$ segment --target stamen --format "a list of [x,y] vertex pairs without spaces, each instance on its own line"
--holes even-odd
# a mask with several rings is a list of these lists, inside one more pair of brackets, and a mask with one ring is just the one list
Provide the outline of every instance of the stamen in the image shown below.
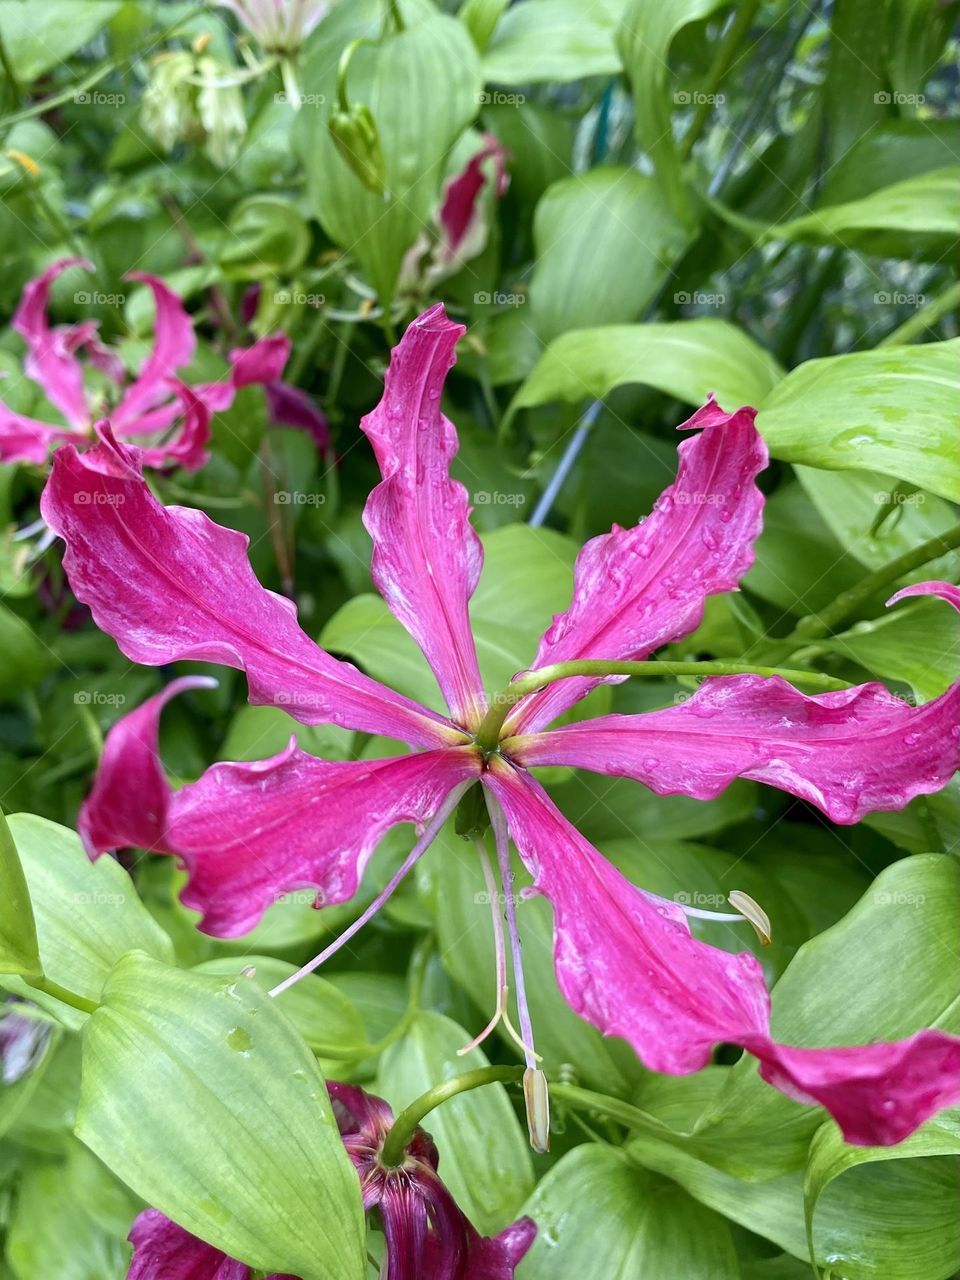
[[744,892],[739,890],[733,890],[728,895],[728,900],[732,906],[739,909],[743,916],[753,927],[761,942],[765,946],[770,944],[772,939],[772,929],[769,917],[754,899]]
[[475,836],[473,841],[483,869],[489,903],[491,907],[495,945],[497,1000],[495,1011],[485,1028],[472,1040],[457,1051],[457,1056],[463,1056],[486,1040],[501,1021],[509,1035],[527,1055],[532,1055],[538,1062],[542,1059],[524,1042],[513,1026],[508,1013],[508,997],[509,989],[507,984],[506,957],[502,919],[499,909],[499,893],[491,863],[481,837]]
[[513,875],[510,862],[507,824],[502,810],[493,797],[488,794],[487,801],[496,844],[498,861],[505,902],[507,925],[510,939],[518,1016],[527,1067],[533,1069],[539,1059],[533,1048],[534,1040],[532,1026],[526,996],[522,965],[522,952],[516,917],[516,903],[512,888]]
[[510,861],[508,828],[503,810],[492,795],[487,793],[487,803],[495,839],[501,880],[504,889],[507,923],[510,937],[517,1007],[522,1037],[515,1037],[524,1049],[526,1065],[523,1080],[525,1107],[530,1145],[535,1152],[544,1153],[549,1149],[550,1120],[549,1099],[546,1076],[535,1064],[541,1060],[533,1049],[534,1041],[523,976],[521,945],[516,917],[516,904],[512,889],[513,876]]
[[340,949],[375,915],[391,896],[405,876],[438,835],[442,827],[459,802],[469,783],[463,783],[454,788],[445,799],[404,861],[378,896],[346,930],[314,958],[268,992],[270,996],[275,997],[315,970]]

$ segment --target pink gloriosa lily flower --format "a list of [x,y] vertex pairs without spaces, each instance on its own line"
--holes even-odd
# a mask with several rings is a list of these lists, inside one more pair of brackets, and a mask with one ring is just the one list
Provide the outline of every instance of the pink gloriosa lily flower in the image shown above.
[[330,8],[330,0],[213,0],[217,5],[231,10],[265,50],[283,55],[295,54]]
[[[365,1212],[378,1209],[385,1241],[383,1280],[514,1280],[515,1269],[533,1242],[537,1229],[530,1218],[521,1218],[495,1237],[482,1237],[459,1208],[438,1175],[439,1154],[429,1134],[417,1127],[397,1166],[386,1166],[380,1154],[395,1117],[387,1103],[355,1086],[331,1081],[327,1085],[343,1143],[359,1177]],[[154,1209],[146,1210],[136,1219],[129,1238],[136,1251],[126,1280],[250,1280],[250,1269],[195,1237]],[[297,1280],[290,1276],[273,1275],[266,1280]]]
[[[51,285],[62,272],[77,265],[93,271],[93,264],[81,258],[65,258],[28,283],[11,324],[27,345],[25,371],[64,419],[64,424],[50,423],[19,414],[0,402],[0,462],[44,463],[51,449],[68,442],[93,441],[96,421],[107,417],[117,438],[142,444],[141,462],[155,468],[178,466],[197,471],[206,461],[212,414],[231,407],[237,387],[253,382],[265,382],[269,373],[277,379],[290,352],[289,338],[279,335],[264,339],[245,351],[232,352],[232,374],[226,381],[187,386],[175,373],[193,360],[196,344],[192,322],[180,299],[158,276],[132,272],[126,279],[145,283],[153,293],[156,311],[154,346],[135,379],[128,382],[119,356],[99,342],[96,321],[51,327],[47,314]],[[85,386],[84,367],[78,356],[82,350],[113,391],[98,401]]]
[[[396,823],[413,821],[422,832],[405,863],[370,909],[300,973],[314,969],[372,914],[422,853],[471,783],[483,785],[503,876],[509,874],[508,830],[540,893],[553,904],[557,981],[571,1007],[606,1034],[624,1037],[649,1069],[680,1074],[703,1068],[719,1041],[739,1045],[759,1058],[764,1079],[793,1098],[827,1107],[851,1143],[898,1143],[938,1109],[960,1098],[960,1040],[923,1028],[898,1043],[837,1048],[780,1046],[770,1035],[770,998],[756,958],[714,949],[690,935],[687,910],[634,887],[564,818],[528,768],[560,763],[635,778],[662,793],[710,799],[736,777],[753,778],[808,800],[839,823],[854,823],[872,809],[896,809],[945,785],[959,764],[960,683],[924,706],[911,707],[876,683],[814,697],[760,675],[710,678],[686,704],[641,715],[604,716],[555,729],[547,726],[597,684],[597,679],[569,678],[528,694],[514,706],[493,745],[476,741],[486,708],[467,605],[481,569],[481,546],[470,525],[466,492],[448,474],[457,434],[439,404],[461,329],[436,305],[413,322],[393,354],[382,401],[363,421],[384,477],[371,494],[364,517],[374,541],[372,575],[387,604],[421,647],[447,701],[449,717],[431,712],[325,653],[298,628],[292,603],[261,588],[248,567],[245,538],[197,511],[159,505],[140,477],[136,453],[108,435],[89,453],[60,449],[41,505],[47,522],[68,544],[64,564],[74,592],[132,661],[157,665],[188,659],[220,662],[246,671],[252,702],[280,706],[304,723],[330,722],[408,742],[414,753],[380,761],[325,762],[292,745],[273,760],[215,765],[174,794],[157,759],[157,725],[164,702],[185,683],[172,686],[114,726],[81,824],[92,853],[134,845],[176,855],[190,872],[183,901],[204,914],[200,928],[226,938],[248,931],[283,892],[311,885],[325,904],[349,899],[381,834]],[[753,561],[764,501],[755,479],[768,460],[750,408],[727,414],[712,400],[683,425],[700,430],[680,444],[677,477],[642,524],[593,538],[577,557],[572,605],[546,629],[535,666],[579,659],[640,660],[699,626],[707,596],[733,590]],[[512,893],[506,897],[520,1026],[529,1069],[536,1063],[522,984]],[[956,603],[956,587],[931,583],[907,591],[939,593]]]

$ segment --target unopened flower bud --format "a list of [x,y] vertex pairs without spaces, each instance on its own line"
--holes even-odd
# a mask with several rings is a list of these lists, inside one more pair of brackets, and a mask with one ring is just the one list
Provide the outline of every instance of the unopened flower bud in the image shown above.
[[376,122],[370,110],[363,104],[352,104],[345,110],[338,108],[332,112],[329,123],[330,134],[340,155],[367,189],[378,195],[383,195],[385,190],[385,166]]

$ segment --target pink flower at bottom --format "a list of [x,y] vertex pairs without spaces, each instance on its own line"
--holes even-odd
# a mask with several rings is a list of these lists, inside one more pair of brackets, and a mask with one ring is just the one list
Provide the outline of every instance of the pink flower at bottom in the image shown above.
[[[770,1036],[770,997],[755,956],[716,950],[691,935],[685,910],[631,885],[560,812],[529,768],[565,765],[638,780],[657,792],[710,800],[738,777],[758,780],[805,799],[842,824],[875,810],[894,810],[945,785],[960,762],[960,683],[926,705],[911,708],[876,682],[811,698],[780,679],[746,675],[708,679],[686,703],[639,715],[608,715],[552,729],[549,725],[599,683],[594,678],[570,678],[527,695],[512,709],[493,749],[477,745],[478,728],[487,709],[467,607],[483,564],[464,489],[448,472],[459,441],[439,402],[461,329],[436,305],[413,322],[393,353],[381,404],[362,421],[383,476],[365,506],[374,580],[390,609],[425,653],[450,712],[433,713],[321,650],[299,627],[292,602],[261,588],[248,564],[245,538],[198,511],[159,505],[140,476],[137,454],[108,435],[89,453],[59,449],[41,505],[47,522],[68,544],[64,564],[74,592],[133,662],[213,661],[246,671],[251,702],[281,707],[305,724],[328,722],[409,743],[414,752],[389,759],[327,762],[292,745],[271,760],[214,764],[199,780],[173,793],[157,757],[157,723],[174,685],[114,726],[80,824],[92,853],[133,845],[177,855],[189,874],[182,901],[203,914],[201,929],[228,938],[250,930],[273,901],[290,890],[313,886],[324,904],[350,900],[380,836],[397,823],[412,822],[424,832],[403,866],[413,865],[471,785],[484,787],[502,869],[509,871],[508,833],[554,913],[554,957],[559,986],[571,1008],[606,1034],[625,1038],[650,1070],[684,1074],[706,1066],[718,1042],[739,1045],[759,1059],[764,1079],[791,1097],[827,1107],[851,1143],[898,1143],[937,1110],[960,1098],[960,1040],[930,1029],[891,1044],[806,1048],[781,1045]],[[750,408],[726,414],[712,399],[683,426],[700,430],[680,444],[677,477],[642,523],[591,539],[578,554],[571,607],[555,618],[540,642],[534,667],[580,659],[641,660],[697,628],[708,596],[734,590],[753,562],[764,498],[755,481],[768,459]],[[947,595],[956,588],[932,583],[925,589]]]
[[[378,1210],[385,1239],[384,1280],[514,1280],[515,1269],[533,1242],[537,1230],[530,1218],[521,1218],[495,1237],[482,1237],[458,1207],[437,1173],[439,1156],[430,1136],[421,1129],[416,1129],[399,1165],[390,1168],[382,1163],[380,1151],[393,1123],[393,1113],[385,1102],[355,1086],[331,1081],[327,1085],[344,1145],[359,1177],[365,1211]],[[129,1238],[136,1251],[126,1280],[250,1280],[250,1269],[187,1232],[155,1209],[147,1209],[136,1219]],[[266,1280],[297,1280],[290,1276],[273,1275]]]

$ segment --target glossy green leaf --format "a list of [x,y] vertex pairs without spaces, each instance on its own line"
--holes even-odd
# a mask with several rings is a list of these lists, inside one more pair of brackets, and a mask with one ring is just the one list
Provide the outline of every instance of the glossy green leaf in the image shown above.
[[485,80],[499,84],[518,85],[548,81],[572,81],[588,76],[617,74],[620,69],[620,58],[615,46],[616,31],[626,0],[527,0],[522,4],[511,6],[501,19],[487,48],[483,66]]
[[568,332],[551,342],[511,403],[510,412],[558,400],[576,403],[588,398],[604,398],[618,386],[644,384],[691,405],[701,405],[712,391],[727,409],[762,402],[784,375],[776,361],[743,331],[724,320],[705,318],[661,324],[609,325]]
[[483,53],[489,44],[491,36],[509,4],[509,0],[463,0],[457,15],[459,19],[466,27],[478,50]]
[[27,884],[14,839],[6,819],[0,810],[0,972],[38,976],[42,971],[39,954],[36,924]]
[[531,304],[537,333],[545,342],[568,330],[636,319],[667,277],[671,266],[685,247],[687,237],[655,179],[628,168],[602,167],[581,176],[567,177],[549,188],[537,206],[534,222],[536,265],[531,283]]
[[645,1280],[676,1280],[680,1277],[739,1280],[740,1271],[729,1227],[720,1216],[696,1201],[674,1183],[636,1166],[623,1152],[600,1144],[588,1144],[566,1154],[541,1182],[524,1209],[538,1224],[537,1236],[521,1271],[525,1280],[553,1280],[557,1277],[641,1277]]
[[376,47],[360,46],[350,61],[348,84],[350,102],[368,107],[376,123],[385,162],[387,197],[380,197],[367,189],[338,152],[328,132],[329,115],[336,101],[336,69],[341,50],[354,38],[361,35],[380,40],[383,7],[372,2],[338,6],[318,32],[305,68],[303,86],[308,101],[294,128],[294,142],[305,166],[310,204],[330,238],[358,259],[383,302],[391,298],[404,255],[432,219],[450,148],[480,110],[482,85],[478,54],[463,24],[424,5],[404,7],[405,30],[385,35]]
[[[340,1057],[359,1056],[345,1051],[363,1047],[367,1040],[366,1031],[358,1010],[348,998],[322,977],[312,973],[278,996],[279,1006],[318,1056]],[[203,962],[195,967],[195,972],[240,979],[246,970],[253,969],[250,979],[262,990],[267,992],[295,971],[296,966],[270,956],[246,954],[236,957],[222,957]]]
[[[40,817],[21,813],[9,819],[33,905],[41,959],[46,977],[90,1000],[98,1001],[103,985],[115,963],[128,951],[138,949],[164,961],[172,958],[172,944],[143,906],[126,871],[113,859],[105,856],[92,863],[75,833]],[[3,985],[29,997],[74,1028],[82,1022],[85,1015],[27,987],[16,978],[4,978]]]
[[895,347],[807,361],[789,373],[763,404],[756,423],[775,458],[827,469],[877,471],[886,476],[913,482],[930,492],[954,501],[960,500],[960,469],[955,446],[955,413],[960,384],[960,339],[914,347]]
[[[805,1221],[811,1257],[815,1262],[814,1218],[818,1201],[833,1180],[848,1171],[875,1162],[934,1156],[960,1156],[960,1122],[955,1115],[945,1112],[895,1147],[855,1147],[845,1144],[836,1126],[832,1123],[822,1126],[814,1135],[808,1155],[804,1181],[804,1201]],[[911,1229],[911,1205],[903,1205],[902,1224],[905,1232]]]
[[[504,1085],[496,1083],[454,1097],[432,1112],[423,1124],[432,1136],[441,1154],[441,1176],[461,1208],[482,1234],[495,1233],[514,1220],[533,1185],[533,1168],[527,1140]],[[474,1034],[440,1014],[424,1011],[417,1015],[405,1035],[387,1050],[381,1062],[377,1089],[392,1105],[396,1113],[445,1078],[488,1065],[487,1056],[479,1047],[460,1057],[456,1054]]]
[[807,215],[772,227],[764,236],[765,240],[796,240],[839,245],[885,256],[898,256],[914,247],[934,248],[941,252],[950,248],[960,236],[960,166],[953,165],[910,177],[858,199],[835,205],[822,205]]
[[77,1135],[143,1199],[228,1254],[262,1270],[291,1272],[305,1280],[361,1280],[365,1275],[363,1222],[358,1181],[341,1142],[323,1080],[312,1054],[276,1004],[253,983],[181,972],[138,953],[120,960],[104,989],[102,1006],[90,1019],[83,1036],[83,1077]]
[[[950,504],[939,498],[921,491],[901,491],[892,486],[889,478],[867,471],[832,471],[797,465],[795,472],[804,490],[841,545],[871,570],[880,568],[919,545],[953,529],[957,522],[956,512]],[[924,565],[903,581],[953,577],[960,573],[960,551],[953,551]],[[877,526],[877,517],[892,507],[889,515]]]

